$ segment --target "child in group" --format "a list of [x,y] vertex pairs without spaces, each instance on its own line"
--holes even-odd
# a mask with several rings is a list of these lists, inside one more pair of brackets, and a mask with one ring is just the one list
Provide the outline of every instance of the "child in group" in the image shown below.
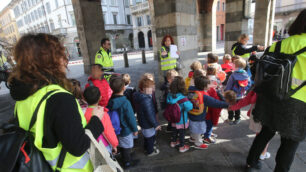
[[132,106],[134,111],[135,111],[135,105],[133,99],[133,95],[136,91],[136,89],[135,88],[130,86],[131,80],[131,79],[130,75],[126,73],[127,74],[122,74],[122,77],[125,83],[125,90],[124,94],[130,102]]
[[134,145],[133,134],[134,136],[138,135],[138,132],[137,125],[133,109],[129,101],[124,95],[125,88],[125,84],[122,78],[123,77],[114,77],[114,78],[110,80],[110,86],[113,91],[113,95],[109,101],[107,108],[111,111],[115,111],[119,114],[120,124],[121,130],[119,136],[118,134],[119,146],[120,147],[123,159],[123,163],[124,168],[128,168],[134,166],[138,164],[139,160],[132,160],[131,155],[131,151]]
[[[246,92],[250,87],[250,79],[247,73],[244,69],[246,65],[246,61],[243,59],[239,57],[234,62],[235,66],[235,70],[229,78],[226,86],[225,91],[230,90],[234,91],[236,93],[237,97],[237,101],[238,101],[244,97],[246,93]],[[240,114],[241,112],[239,108],[238,110],[234,111],[229,110],[228,113],[228,121],[230,125],[235,125],[239,123],[240,121]],[[235,116],[235,121],[233,121],[233,119]]]
[[219,64],[218,63],[218,56],[216,54],[210,53],[207,55],[207,65],[206,63],[203,67],[206,71],[207,69],[207,67],[211,67],[216,68],[216,73],[220,73],[218,72],[222,71],[221,65]]
[[[108,109],[104,108],[104,114],[101,120],[102,123],[104,127],[104,131],[102,135],[98,137],[98,141],[102,141],[102,142],[110,153],[112,154],[112,149],[115,154],[117,152],[118,140],[113,127],[109,115],[107,114],[107,110]],[[94,86],[88,86],[84,91],[84,97],[89,106],[86,110],[85,115],[85,116],[87,123],[89,122],[92,116],[92,114],[95,108],[99,107],[99,102],[101,98],[101,96],[100,92],[98,88]]]
[[199,76],[195,78],[195,86],[189,88],[188,98],[190,99],[193,104],[193,109],[189,112],[188,116],[190,120],[190,130],[189,128],[191,135],[190,142],[194,142],[196,150],[197,149],[206,149],[209,147],[205,144],[203,144],[203,140],[201,135],[206,132],[206,119],[207,109],[208,107],[221,108],[227,108],[228,106],[227,102],[220,101],[209,96],[207,92],[209,81],[208,77],[204,76]]
[[217,78],[216,73],[216,68],[208,66],[207,69],[207,77],[209,78],[210,82],[210,84],[208,86],[209,90],[211,88],[218,90],[221,90],[221,82],[219,78]]
[[[175,104],[179,102],[180,101],[181,103],[179,104],[181,111],[181,117],[179,122],[177,123],[172,123],[172,126],[174,130],[172,133],[172,140],[170,144],[170,147],[175,148],[178,144],[179,150],[182,153],[188,151],[190,147],[184,143],[185,135],[185,129],[188,128],[189,123],[188,122],[188,117],[187,113],[193,108],[192,103],[187,99],[186,94],[185,83],[183,77],[179,76],[176,76],[173,81],[170,85],[170,92],[167,97],[167,103],[170,104]],[[179,136],[179,142],[177,139]]]
[[202,69],[197,69],[199,70],[195,70],[193,74],[193,76],[190,82],[188,89],[187,89],[188,91],[189,87],[194,86],[194,78],[198,77],[199,76],[205,76],[206,75],[206,71]]
[[188,76],[185,80],[186,87],[187,91],[190,85],[191,80],[193,79],[193,75],[196,70],[202,69],[202,65],[200,61],[197,61],[193,62],[190,66],[191,71],[189,72]]
[[152,98],[153,89],[155,84],[153,81],[147,78],[143,78],[143,79],[139,81],[139,88],[140,90],[134,93],[133,98],[134,98],[134,102],[138,102],[135,105],[136,109],[138,122],[142,130],[142,131],[144,138],[144,148],[148,156],[154,156],[159,154],[159,149],[155,148],[154,149],[154,144],[155,140],[156,130],[160,130],[161,128],[158,123],[156,117],[156,113],[154,105]]
[[94,64],[92,65],[91,66],[91,75],[88,79],[88,84],[86,84],[85,88],[89,87],[90,86],[95,86],[99,88],[100,92],[102,97],[99,103],[100,106],[105,107],[106,107],[110,98],[112,94],[112,91],[106,79],[104,79],[103,74],[104,74],[103,69],[103,67],[99,64]]
[[221,64],[222,70],[226,73],[226,77],[225,81],[222,83],[225,87],[226,86],[229,76],[231,75],[234,70],[234,64],[232,62],[232,58],[229,54],[225,54],[223,58],[223,64]]
[[81,85],[79,81],[75,79],[70,79],[71,83],[72,83],[73,89],[72,93],[78,101],[82,109],[82,110],[84,114],[88,106],[86,102],[83,97],[83,94],[81,89]]
[[[161,102],[161,108],[164,109],[165,109],[167,104],[166,102],[168,93],[170,92],[170,85],[174,79],[175,77],[179,75],[177,71],[173,69],[167,71],[166,76],[167,81],[165,82],[164,83],[161,87],[161,91],[165,92],[163,94],[163,100]],[[166,129],[166,133],[169,133],[173,131],[172,129],[171,122],[170,123],[169,121]]]

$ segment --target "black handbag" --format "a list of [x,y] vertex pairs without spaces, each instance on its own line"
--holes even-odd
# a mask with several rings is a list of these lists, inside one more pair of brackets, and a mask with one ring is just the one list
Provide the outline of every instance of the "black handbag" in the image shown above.
[[[1,127],[5,133],[0,136],[0,167],[1,171],[6,172],[38,172],[42,171],[46,172],[53,171],[41,152],[35,147],[34,142],[34,137],[30,130],[36,122],[37,116],[38,111],[41,104],[49,95],[55,91],[50,91],[45,94],[38,104],[34,112],[29,126],[29,130],[27,131],[19,127],[17,121],[17,125],[13,124],[5,124]],[[60,168],[62,167],[66,152],[63,148],[62,150],[59,159],[57,163],[57,167]]]

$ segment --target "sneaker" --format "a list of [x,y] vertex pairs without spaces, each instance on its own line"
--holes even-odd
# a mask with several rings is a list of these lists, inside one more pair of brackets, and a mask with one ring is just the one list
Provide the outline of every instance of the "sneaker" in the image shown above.
[[233,122],[235,121],[228,119],[224,121],[226,122],[224,123],[228,123],[229,125],[233,125]]
[[215,144],[217,142],[213,139],[209,138],[204,138],[203,141],[204,143],[211,144]]
[[180,153],[183,153],[189,150],[190,148],[190,146],[186,145],[185,145],[179,148],[179,150]]
[[175,142],[170,142],[170,147],[174,148],[175,147],[178,145],[179,145],[179,141]]
[[189,139],[189,142],[194,143],[195,142],[195,138],[194,140],[191,136]]
[[151,157],[159,154],[160,153],[159,149],[154,149],[154,151],[146,156]]
[[272,155],[268,152],[266,152],[265,155],[260,155],[260,160],[262,160],[269,159],[271,156]]
[[195,145],[195,149],[207,149],[208,147],[208,145],[207,144],[203,144],[199,146]]
[[141,160],[138,159],[134,160],[130,162],[125,163],[123,167],[125,168],[123,169],[129,169],[129,168],[137,166],[140,161]]
[[235,125],[239,124],[241,120],[239,119],[236,120],[232,123]]
[[216,138],[218,137],[218,135],[214,133],[211,133],[211,137]]

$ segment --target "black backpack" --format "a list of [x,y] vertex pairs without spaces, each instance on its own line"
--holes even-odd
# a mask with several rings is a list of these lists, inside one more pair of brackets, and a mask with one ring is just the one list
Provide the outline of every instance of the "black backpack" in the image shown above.
[[298,55],[306,51],[306,47],[300,50],[293,54],[288,54],[280,53],[281,41],[276,43],[275,52],[269,52],[267,50],[257,63],[255,79],[255,92],[264,95],[272,100],[279,101],[287,99],[304,86],[306,85],[305,81],[295,89],[291,89],[292,75],[293,68],[297,60],[297,55]]
[[[0,128],[4,130],[4,134],[0,134],[0,167],[1,171],[6,172],[12,172],[10,171],[19,172],[36,172],[40,171],[49,172],[53,171],[41,152],[35,147],[33,134],[30,131],[30,130],[36,122],[37,116],[38,111],[41,104],[49,95],[55,91],[50,91],[41,99],[36,108],[34,112],[29,126],[29,130],[27,131],[17,125],[13,124],[5,124]],[[61,168],[65,159],[66,151],[62,149],[57,163],[57,167]]]

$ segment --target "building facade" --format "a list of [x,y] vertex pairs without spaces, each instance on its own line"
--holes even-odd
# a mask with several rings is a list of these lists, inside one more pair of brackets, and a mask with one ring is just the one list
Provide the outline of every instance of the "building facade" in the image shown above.
[[276,0],[275,11],[274,28],[275,34],[281,36],[281,37],[285,37],[288,36],[287,34],[289,27],[301,11],[306,8],[306,0]]
[[226,4],[226,0],[219,0],[217,1],[216,12],[216,31],[217,41],[224,41],[225,31],[225,12]]
[[131,0],[130,4],[130,8],[132,16],[133,30],[133,37],[134,49],[151,49],[153,48],[152,35],[152,28],[150,12],[149,4],[148,0]]
[[[58,36],[66,48],[67,52],[72,59],[77,58],[81,56],[75,18],[71,0],[13,0],[10,4],[16,18],[16,21],[20,34],[44,32],[42,33],[49,33]],[[127,38],[131,37],[132,31],[132,26],[129,8],[129,0],[102,0],[101,2],[107,38],[108,37],[112,44],[112,52],[121,51],[125,48],[131,48],[131,41]]]
[[5,40],[8,44],[12,44],[16,43],[17,39],[19,38],[19,34],[13,11],[11,9],[8,5],[7,7],[2,10],[0,14],[0,37],[1,37],[4,42]]

